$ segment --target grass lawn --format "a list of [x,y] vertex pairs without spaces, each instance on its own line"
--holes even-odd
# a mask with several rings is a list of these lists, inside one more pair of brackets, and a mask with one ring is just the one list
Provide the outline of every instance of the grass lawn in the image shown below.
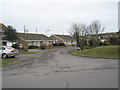
[[38,54],[38,52],[20,52],[20,54]]
[[8,64],[19,60],[13,59],[6,59],[4,60],[0,60],[0,65],[2,64],[5,65],[3,64]]
[[118,46],[116,45],[112,45],[114,46],[103,46],[90,49],[87,49],[82,51],[74,50],[70,51],[70,53],[75,54],[73,55],[86,56],[99,57],[112,58],[118,58]]
[[52,49],[63,48],[65,48],[65,46],[54,46],[52,47],[46,47],[47,50]]

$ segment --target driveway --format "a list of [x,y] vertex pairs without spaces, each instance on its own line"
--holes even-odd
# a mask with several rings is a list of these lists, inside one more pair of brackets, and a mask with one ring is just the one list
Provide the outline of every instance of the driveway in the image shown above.
[[46,50],[34,55],[26,55],[20,56],[17,58],[22,57],[22,60],[13,64],[6,66],[5,66],[2,68],[3,72],[2,74],[3,78],[3,85],[2,83],[3,88],[117,88],[118,86],[118,60],[116,59],[108,59],[96,58],[92,58],[84,57],[74,56],[70,54],[69,53],[70,50],[74,49],[74,47],[69,47],[65,48],[62,48],[54,50]]

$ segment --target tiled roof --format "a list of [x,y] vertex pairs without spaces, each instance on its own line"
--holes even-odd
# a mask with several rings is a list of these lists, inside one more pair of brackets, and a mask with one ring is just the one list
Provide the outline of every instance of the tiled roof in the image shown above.
[[67,35],[61,35],[55,34],[52,36],[56,36],[64,40],[65,41],[75,41],[75,38],[71,37],[73,36]]
[[18,33],[18,36],[25,40],[52,40],[50,38],[43,34],[37,34],[25,33]]

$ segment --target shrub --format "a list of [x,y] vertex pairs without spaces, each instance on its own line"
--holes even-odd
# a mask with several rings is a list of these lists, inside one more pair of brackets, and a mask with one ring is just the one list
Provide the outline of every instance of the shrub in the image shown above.
[[58,46],[67,46],[63,43],[58,43]]
[[17,44],[12,44],[12,47],[16,49],[19,49],[19,45]]
[[31,45],[27,48],[31,49],[35,49],[40,47],[33,45]]
[[58,44],[57,43],[53,43],[52,42],[53,46],[58,46]]
[[93,42],[94,41],[90,40],[88,41],[90,46],[93,46]]
[[46,46],[51,47],[53,46],[53,44],[49,44]]
[[111,45],[118,45],[118,38],[114,37],[111,37],[109,42],[110,42]]
[[106,46],[110,45],[109,41],[107,40],[103,42],[103,45]]
[[103,42],[99,42],[99,46],[103,46],[105,44]]
[[40,47],[42,49],[46,49],[46,44],[41,44]]
[[99,43],[97,39],[93,39],[89,41],[90,46],[95,46],[95,47],[99,45]]
[[63,43],[53,43],[53,46],[67,46]]

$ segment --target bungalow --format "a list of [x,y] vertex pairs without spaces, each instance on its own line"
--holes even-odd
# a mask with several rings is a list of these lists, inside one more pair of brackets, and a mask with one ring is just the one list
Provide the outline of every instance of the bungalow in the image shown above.
[[58,43],[64,43],[66,45],[75,45],[76,43],[76,41],[72,36],[68,35],[62,35],[54,34],[50,36],[51,39],[55,39]]
[[39,34],[27,33],[18,33],[18,37],[20,37],[20,39],[25,41],[28,45],[28,46],[32,45],[39,46],[43,43],[47,45],[50,44],[57,42],[55,41],[57,40],[51,39],[43,34]]

